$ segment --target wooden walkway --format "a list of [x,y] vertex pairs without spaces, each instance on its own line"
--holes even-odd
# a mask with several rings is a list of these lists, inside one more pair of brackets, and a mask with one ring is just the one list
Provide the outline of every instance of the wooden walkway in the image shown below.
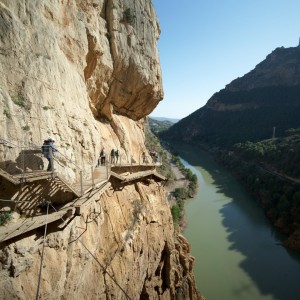
[[77,197],[79,197],[90,190],[96,185],[104,180],[108,179],[107,167],[99,167],[94,170],[92,178],[88,180],[83,180],[81,186],[81,182],[76,183],[72,185],[67,182],[68,181],[56,172],[39,171],[31,172],[27,172],[22,174],[12,175],[8,173],[1,169],[0,170],[0,175],[7,180],[15,185],[23,183],[29,183],[44,180],[53,180],[62,190],[71,192]]
[[[134,172],[133,174],[124,175],[111,171],[108,172],[108,168],[106,166],[102,166],[95,169],[93,173],[93,177],[89,180],[84,181],[82,185],[82,195],[81,192],[81,184],[71,185],[69,184],[57,174],[43,171],[41,172],[28,173],[25,177],[15,176],[8,174],[8,175],[0,171],[0,176],[4,177],[14,184],[18,184],[22,182],[31,182],[39,180],[48,179],[54,180],[63,189],[67,189],[71,191],[76,195],[76,199],[66,204],[56,212],[51,212],[48,216],[46,221],[46,215],[41,215],[27,218],[6,226],[0,226],[0,243],[45,225],[47,223],[52,223],[61,219],[66,220],[59,226],[62,228],[67,224],[71,217],[75,217],[77,212],[93,200],[97,201],[102,193],[103,193],[112,185],[109,181],[110,178],[116,178],[121,184],[125,184],[135,180],[141,180],[142,178],[153,177],[159,180],[166,180],[165,177],[156,172],[155,168],[150,170]],[[112,169],[117,168],[127,169],[133,165],[131,164],[113,166]],[[136,165],[134,166],[147,167],[153,167],[157,165]],[[19,181],[21,177],[23,181]]]
[[166,180],[166,178],[158,173],[154,170],[149,170],[147,171],[142,171],[133,173],[126,176],[121,175],[116,173],[112,171],[111,174],[111,176],[116,178],[122,182],[120,183],[127,183],[132,181],[141,179],[146,177],[153,176],[159,179],[160,180]]
[[[93,200],[98,200],[100,195],[106,191],[110,187],[110,183],[106,181],[98,184],[99,186],[98,191],[87,193],[82,197],[78,198],[73,201],[68,203],[61,208],[57,212],[52,209],[50,205],[49,210],[51,212],[46,219],[46,215],[41,215],[27,218],[12,224],[8,224],[7,226],[0,226],[0,242],[3,242],[7,240],[18,236],[35,229],[45,225],[47,221],[48,224],[60,220],[62,221],[60,227],[64,227],[73,216],[74,218],[76,210],[83,208],[86,204]],[[100,193],[98,192],[100,188]]]

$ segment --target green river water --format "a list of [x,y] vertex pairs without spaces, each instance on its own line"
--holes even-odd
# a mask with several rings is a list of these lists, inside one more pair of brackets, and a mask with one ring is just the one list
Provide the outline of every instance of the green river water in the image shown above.
[[255,201],[228,171],[219,166],[207,153],[190,148],[179,151],[183,163],[197,175],[200,186],[199,191],[195,198],[188,200],[185,207],[188,221],[188,226],[183,234],[188,240],[191,245],[191,253],[196,259],[194,269],[198,289],[207,300],[269,300],[273,299],[288,300],[300,300],[300,254],[285,249],[279,245],[283,237],[274,230]]

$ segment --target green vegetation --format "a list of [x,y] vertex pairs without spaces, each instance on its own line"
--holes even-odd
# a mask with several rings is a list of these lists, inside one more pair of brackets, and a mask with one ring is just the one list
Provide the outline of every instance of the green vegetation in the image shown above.
[[171,211],[173,222],[176,225],[174,226],[179,225],[180,222],[182,218],[182,211],[178,204],[176,204],[171,207]]
[[148,118],[148,123],[150,127],[152,132],[156,135],[158,135],[160,133],[165,131],[171,127],[174,123],[173,123],[169,121],[158,121],[149,117]]
[[[285,131],[291,128],[298,128],[300,125],[300,108],[299,104],[300,84],[299,86],[283,87],[284,86],[258,88],[246,91],[231,91],[224,89],[217,93],[208,101],[208,105],[196,111],[189,116],[175,124],[166,131],[161,133],[162,138],[166,140],[192,143],[197,145],[203,144],[220,147],[229,147],[236,143],[243,143],[247,141],[255,142],[271,138],[273,133],[273,127],[276,127],[276,136],[281,137],[285,135]],[[214,106],[219,109],[212,109],[211,106]]]
[[9,109],[5,107],[3,110],[3,114],[9,119],[11,119],[11,115]]
[[259,163],[263,164],[267,167],[277,171],[291,177],[300,178],[300,168],[296,167],[300,161],[300,134],[291,135],[291,132],[297,132],[297,130],[288,130],[287,132],[288,136],[280,138],[267,140],[255,143],[251,142],[241,143],[235,144],[233,150],[245,159]]
[[11,97],[12,101],[17,105],[23,108],[26,108],[26,101],[24,97],[20,94],[19,95]]
[[26,125],[21,128],[25,131],[29,131],[30,129],[29,125]]
[[267,140],[255,143],[251,142],[239,143],[234,146],[232,151],[217,149],[214,154],[225,167],[233,172],[236,176],[245,186],[248,190],[258,201],[271,221],[285,233],[292,233],[300,223],[300,170],[299,166],[300,158],[300,134],[291,135],[292,132],[297,133],[300,131],[294,130],[287,130],[287,136],[282,138]]
[[161,145],[160,141],[159,140],[152,132],[148,126],[146,126],[145,129],[145,136],[146,146],[149,151],[154,151],[158,153],[162,160],[162,164],[158,169],[159,173],[169,179],[173,179],[175,178],[173,172],[172,172],[170,164],[168,160],[167,154]]
[[0,225],[4,225],[11,220],[12,216],[12,212],[10,210],[9,212],[5,211],[6,212],[0,212]]
[[134,16],[130,8],[128,8],[124,11],[123,16],[123,18],[124,22],[125,22],[131,25],[133,24],[135,18],[135,14]]
[[172,157],[172,161],[178,168],[189,182],[188,190],[186,191],[186,195],[185,199],[188,197],[186,196],[192,197],[194,196],[197,190],[198,186],[198,180],[196,175],[192,173],[190,169],[189,168],[185,168],[181,161],[179,157],[173,155]]
[[[190,169],[184,167],[179,157],[168,152],[163,149],[160,141],[155,134],[164,130],[165,130],[166,126],[169,127],[174,123],[167,121],[158,121],[148,118],[149,127],[146,127],[145,133],[146,139],[146,145],[148,149],[156,151],[162,155],[163,165],[159,168],[159,172],[169,179],[176,179],[171,169],[170,160],[181,172],[189,182],[188,188],[176,188],[172,193],[175,199],[176,203],[171,206],[171,212],[175,226],[175,227],[179,228],[182,223],[182,219],[184,215],[184,201],[189,197],[193,197],[198,189],[197,176],[192,173]],[[168,154],[172,158],[168,160]]]
[[175,196],[176,202],[171,208],[171,212],[174,224],[179,227],[182,221],[182,219],[184,215],[184,200],[186,200],[188,196],[187,193],[187,191],[183,188],[176,188],[173,193],[174,198]]

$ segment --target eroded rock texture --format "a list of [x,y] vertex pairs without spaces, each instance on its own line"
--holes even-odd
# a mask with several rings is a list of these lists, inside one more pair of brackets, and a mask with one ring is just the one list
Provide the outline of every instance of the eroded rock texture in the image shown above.
[[[145,149],[144,119],[155,107],[163,96],[159,58],[156,44],[160,31],[154,8],[150,0],[0,0],[0,137],[19,145],[41,145],[44,139],[50,136],[56,140],[56,147],[77,165],[85,169],[95,165],[102,147],[107,149],[118,148],[123,162],[137,160]],[[43,244],[45,245],[39,295],[41,299],[198,299],[192,269],[194,260],[190,255],[188,242],[182,237],[175,235],[169,208],[162,185],[152,180],[130,184],[119,190],[112,188],[101,195],[96,194],[82,209],[80,216],[73,219],[60,231],[56,223],[49,224],[45,244],[43,242],[43,228],[2,243],[0,248],[1,276],[0,299],[32,299],[36,297]],[[1,147],[0,160],[9,161],[19,149]],[[58,167],[58,173],[64,169],[71,178],[77,176],[71,166]]]
[[[2,136],[18,143],[28,143],[41,144],[44,138],[52,136],[60,148],[80,165],[95,162],[102,146],[123,148],[126,158],[132,155],[137,156],[142,150],[140,144],[137,150],[132,141],[140,140],[144,127],[130,124],[131,120],[140,121],[152,111],[163,96],[161,81],[161,73],[156,43],[159,36],[159,28],[155,12],[150,1],[85,1],[33,1],[2,1],[0,3],[0,74],[0,102],[2,108],[0,130]],[[128,118],[126,125],[121,119]],[[113,136],[105,135],[109,131]],[[104,133],[101,126],[106,128]]]
[[[121,191],[116,191],[112,188],[100,197],[94,196],[96,200],[89,203],[82,212],[81,216],[74,219],[62,231],[58,231],[55,224],[49,225],[45,246],[41,276],[40,293],[41,299],[200,299],[196,290],[192,271],[194,259],[189,254],[190,250],[187,241],[181,236],[175,235],[169,207],[165,195],[165,191],[160,184],[151,180],[146,183],[138,183],[126,186]],[[7,243],[0,252],[1,270],[1,299],[33,299],[36,295],[42,251],[43,237],[43,229],[35,233]]]

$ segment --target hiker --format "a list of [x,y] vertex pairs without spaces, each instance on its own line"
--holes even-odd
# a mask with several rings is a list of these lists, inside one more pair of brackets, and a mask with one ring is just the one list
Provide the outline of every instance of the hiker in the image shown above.
[[158,159],[159,157],[157,152],[155,152],[155,163],[158,163]]
[[115,160],[115,151],[113,148],[111,151],[111,156],[110,154],[111,158],[110,156],[111,161],[111,164],[114,164]]
[[155,151],[150,151],[150,155],[152,159],[152,163],[156,162],[155,161]]
[[117,148],[114,153],[115,157],[115,164],[119,163],[118,162],[119,156],[119,152]]
[[155,165],[157,163],[158,159],[158,153],[156,151],[152,151],[151,150],[150,155],[152,159],[152,161]]
[[105,148],[103,147],[100,153],[100,164],[98,159],[98,167],[101,163],[101,165],[105,165],[105,161],[106,155]]
[[47,171],[53,171],[53,162],[54,152],[55,152],[59,151],[54,147],[54,144],[55,140],[51,138],[50,138],[46,140],[45,139],[41,149],[44,156],[48,161],[48,164]]
[[142,163],[145,164],[146,162],[146,154],[144,151],[142,154]]

